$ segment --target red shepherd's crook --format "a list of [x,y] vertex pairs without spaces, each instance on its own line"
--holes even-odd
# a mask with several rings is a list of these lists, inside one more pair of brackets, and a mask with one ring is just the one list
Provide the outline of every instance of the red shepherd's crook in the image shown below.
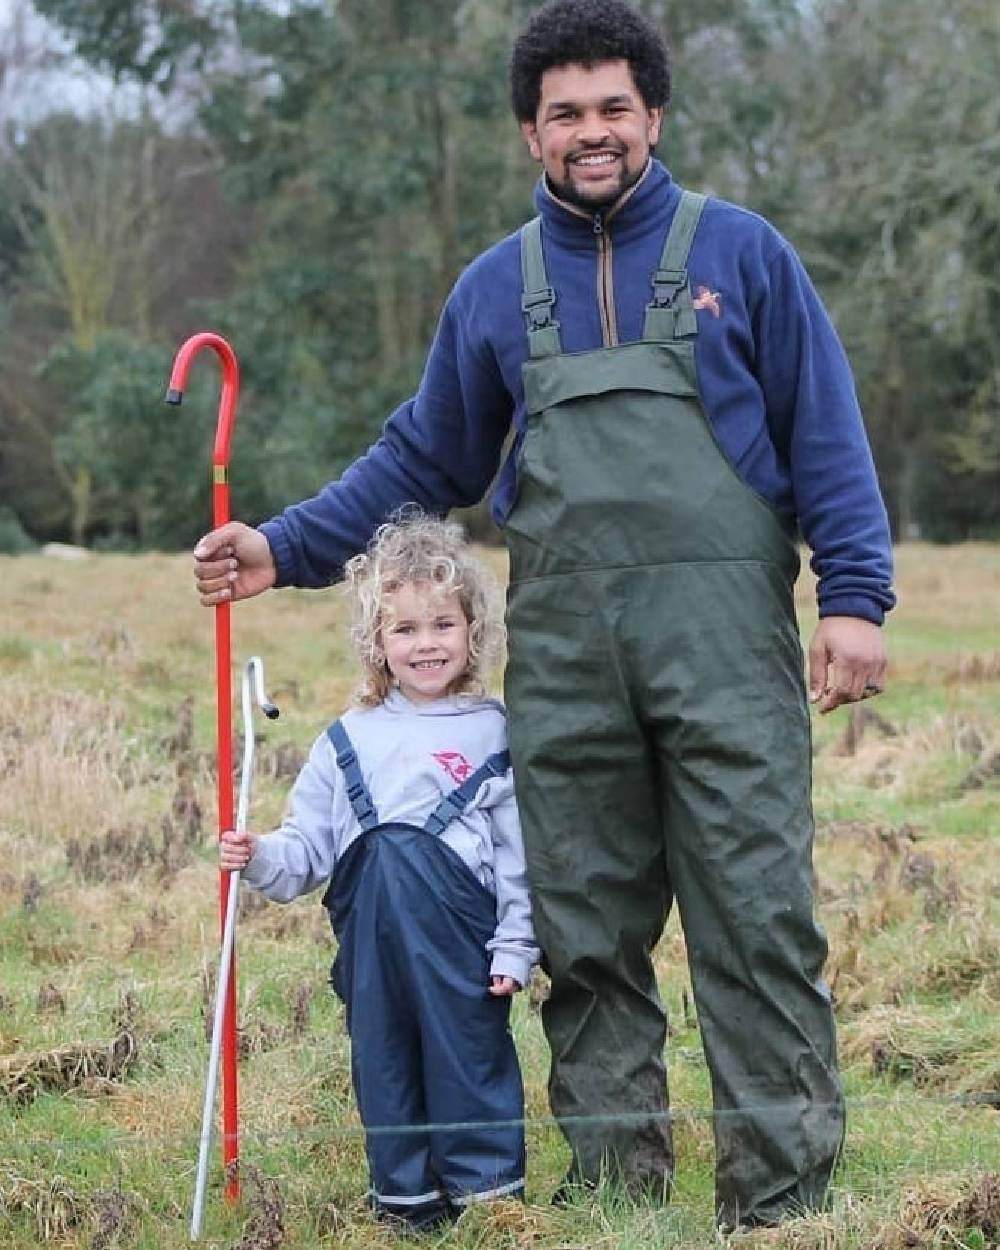
[[[183,343],[175,357],[166,398],[167,404],[180,405],[193,358],[204,348],[213,348],[222,366],[222,387],[212,461],[213,529],[225,524],[231,519],[228,474],[230,446],[239,389],[239,367],[231,345],[217,334],[205,332],[192,336]],[[226,601],[215,606],[216,688],[217,700],[218,834],[234,828],[230,603]],[[222,1039],[223,1156],[227,1178],[226,1196],[231,1202],[239,1198],[236,1044],[236,978],[234,954],[225,987],[218,986],[216,992],[226,994]],[[220,871],[220,930],[224,929],[231,875]]]

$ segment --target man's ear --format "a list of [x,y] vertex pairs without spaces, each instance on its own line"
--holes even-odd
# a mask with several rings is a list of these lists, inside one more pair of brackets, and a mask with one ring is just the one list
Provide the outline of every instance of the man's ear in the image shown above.
[[664,116],[664,110],[661,106],[656,108],[647,109],[647,131],[650,148],[654,148],[659,140]]
[[537,127],[533,121],[520,122],[520,129],[529,151],[534,160],[540,162],[542,158],[541,148],[538,136]]

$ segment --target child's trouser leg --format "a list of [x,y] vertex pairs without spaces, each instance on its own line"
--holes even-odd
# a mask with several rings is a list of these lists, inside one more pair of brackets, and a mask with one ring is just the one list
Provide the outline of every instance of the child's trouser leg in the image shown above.
[[485,987],[467,987],[467,992],[454,993],[452,1008],[425,1022],[423,1038],[426,1104],[431,1124],[455,1127],[432,1128],[430,1136],[432,1158],[446,1195],[455,1206],[523,1192],[525,1171],[525,1138],[523,1122],[523,1087],[513,1041],[508,1029],[509,1000],[489,997]]
[[352,907],[353,922],[338,954],[338,990],[349,1004],[354,1076],[360,1113],[367,1130],[367,1144],[375,1206],[416,1222],[447,1210],[445,1198],[457,1207],[470,1200],[520,1192],[524,1183],[523,1093],[516,1054],[508,1028],[509,1001],[489,995],[490,956],[485,947],[496,928],[496,901],[453,850],[431,833],[397,826],[372,834],[366,844],[367,865]]
[[[422,1087],[419,1040],[405,990],[399,984],[387,955],[375,943],[362,954],[363,971],[354,963],[355,998],[351,1010],[352,1071],[360,1116],[366,1128],[366,1146],[374,1208],[417,1225],[434,1222],[448,1211],[432,1164],[429,1134],[422,1128],[428,1121]],[[357,993],[359,984],[365,986],[363,995]]]
[[522,1083],[516,1052],[509,1028],[510,998],[495,998],[489,993],[490,955],[486,947],[496,928],[496,900],[449,847],[426,835],[410,845],[415,879],[421,879],[422,896],[435,895],[440,905],[433,909],[424,908],[420,932],[410,934],[412,992],[419,1019],[424,1099],[429,1123],[432,1165],[450,1202],[459,1207],[469,1202],[523,1192],[525,1168]]

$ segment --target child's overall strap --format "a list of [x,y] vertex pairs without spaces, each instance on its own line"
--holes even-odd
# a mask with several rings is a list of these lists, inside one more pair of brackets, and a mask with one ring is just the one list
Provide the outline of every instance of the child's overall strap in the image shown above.
[[510,767],[510,751],[504,750],[488,757],[484,764],[473,773],[458,787],[443,798],[437,807],[428,817],[423,827],[424,831],[439,835],[462,813],[475,796],[480,786],[490,778],[503,776]]
[[365,784],[357,757],[350,739],[341,721],[337,720],[328,728],[327,734],[336,752],[336,761],[343,774],[346,785],[348,797],[357,820],[364,831],[374,828],[378,823],[377,813],[369,792]]

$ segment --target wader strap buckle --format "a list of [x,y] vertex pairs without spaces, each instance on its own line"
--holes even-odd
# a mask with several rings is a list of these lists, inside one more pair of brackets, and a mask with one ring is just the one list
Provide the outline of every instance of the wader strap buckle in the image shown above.
[[649,306],[653,308],[663,308],[670,307],[674,302],[679,292],[687,286],[688,278],[687,269],[658,268],[652,276],[653,296]]
[[522,308],[527,317],[529,332],[545,328],[553,323],[552,312],[555,302],[555,293],[552,287],[546,287],[541,290],[523,293],[521,302]]
[[554,319],[553,310],[556,300],[555,291],[548,282],[541,242],[541,218],[536,216],[521,229],[520,240],[522,283],[522,309],[525,315],[530,357],[536,359],[562,353],[558,321]]
[[362,829],[366,831],[374,827],[378,822],[377,812],[369,792],[365,784],[358,760],[349,737],[340,720],[328,727],[327,734],[336,751],[336,762],[344,777],[346,793],[354,813]]
[[691,247],[706,200],[705,195],[683,190],[665,241],[659,265],[652,275],[653,296],[646,310],[643,338],[654,341],[671,341],[697,335],[697,324],[688,281],[687,263]]

